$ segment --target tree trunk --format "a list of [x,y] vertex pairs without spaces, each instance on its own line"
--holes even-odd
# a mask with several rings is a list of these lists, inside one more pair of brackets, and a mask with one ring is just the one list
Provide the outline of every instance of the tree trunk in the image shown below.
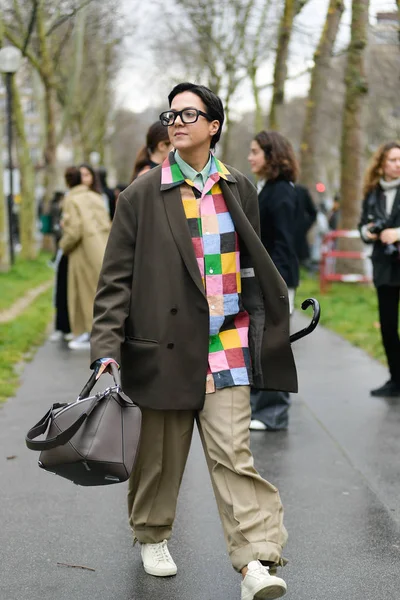
[[9,229],[8,222],[8,212],[5,195],[3,189],[3,177],[4,173],[3,156],[3,142],[4,138],[3,131],[3,120],[1,114],[0,119],[0,272],[7,272],[10,268],[10,256],[8,242],[8,233]]
[[15,78],[12,78],[12,85],[14,116],[14,120],[17,137],[17,146],[21,185],[20,235],[21,247],[21,258],[28,260],[34,260],[37,256],[38,250],[36,236],[36,217],[35,194],[35,175],[25,131],[24,118],[19,91]]
[[53,88],[44,79],[44,99],[46,119],[45,128],[45,148],[44,152],[45,164],[45,185],[44,208],[46,212],[49,208],[51,199],[56,188],[57,176],[57,157],[56,159],[57,148],[55,122],[55,93]]
[[279,108],[284,104],[284,88],[287,75],[287,65],[289,50],[289,46],[293,28],[293,23],[295,17],[301,10],[308,0],[285,0],[284,9],[279,27],[277,48],[274,68],[273,87],[273,92],[269,116],[269,129],[278,129],[279,125]]
[[348,57],[345,78],[346,92],[342,130],[341,165],[341,227],[347,229],[355,229],[359,221],[362,195],[362,183],[364,146],[363,131],[364,120],[363,115],[368,89],[364,65],[368,31],[368,18],[369,0],[353,0],[352,8],[351,40],[348,52]]
[[315,183],[319,178],[318,167],[319,163],[318,152],[318,139],[320,135],[318,124],[318,116],[325,97],[326,85],[329,75],[332,53],[344,7],[344,0],[330,0],[324,27],[318,46],[314,55],[314,66],[312,71],[310,88],[306,105],[306,113],[302,137],[300,158],[301,166],[301,181],[309,190],[315,202],[317,201],[317,193],[315,189]]
[[[8,233],[9,229],[8,220],[8,208],[6,202],[6,198],[4,194],[3,181],[4,172],[3,157],[3,144],[4,140],[3,123],[3,118],[4,110],[0,115],[0,272],[5,272],[10,270],[10,254],[8,244]],[[4,31],[2,14],[0,10],[0,49],[3,45]]]
[[55,117],[55,98],[54,67],[51,56],[46,29],[46,21],[45,19],[46,9],[44,0],[38,0],[36,19],[39,49],[40,59],[40,74],[44,87],[44,99],[46,122],[44,159],[45,157],[45,185],[44,208],[46,212],[49,208],[51,199],[56,188],[57,176],[57,170],[56,155],[57,147]]
[[[353,0],[352,7],[351,39],[349,49],[345,77],[346,90],[342,129],[341,160],[341,186],[340,190],[341,216],[340,228],[349,230],[356,229],[360,218],[362,195],[362,180],[364,164],[364,138],[363,134],[364,124],[364,111],[368,90],[364,64],[368,33],[368,20],[369,0]],[[337,272],[346,274],[351,273],[363,273],[363,264],[360,259],[340,259],[337,263]],[[362,251],[362,244],[360,239],[344,238],[339,241],[339,249],[347,251]]]
[[260,95],[259,90],[256,79],[257,74],[257,70],[255,68],[249,71],[249,75],[251,82],[252,89],[255,106],[255,111],[254,124],[255,132],[256,134],[262,130],[264,125],[263,114],[260,99]]

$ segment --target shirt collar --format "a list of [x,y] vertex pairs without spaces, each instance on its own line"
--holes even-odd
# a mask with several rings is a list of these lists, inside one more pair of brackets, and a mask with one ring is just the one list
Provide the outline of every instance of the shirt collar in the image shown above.
[[182,173],[185,177],[185,179],[194,182],[200,177],[202,186],[203,188],[208,178],[210,172],[211,162],[212,158],[210,154],[207,162],[205,166],[202,171],[198,172],[194,169],[187,163],[183,160],[178,151],[175,151],[174,157]]
[[[193,180],[188,177],[189,173],[186,166],[191,170],[191,176],[194,178],[198,173],[184,161],[181,157],[177,158],[177,152],[172,150],[162,165],[161,184],[161,191],[175,187],[185,182],[192,186],[194,185]],[[231,174],[226,166],[213,155],[210,153],[210,158],[207,164],[201,173],[205,184],[211,177],[214,183],[221,178],[231,182],[236,182],[235,177]],[[184,172],[178,163],[179,160],[183,166]]]

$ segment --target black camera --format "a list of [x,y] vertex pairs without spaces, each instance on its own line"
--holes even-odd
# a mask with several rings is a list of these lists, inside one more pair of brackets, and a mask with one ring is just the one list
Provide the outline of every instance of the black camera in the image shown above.
[[[382,219],[377,219],[372,226],[368,228],[369,232],[373,234],[380,235],[382,231],[388,228],[387,222]],[[399,259],[400,257],[399,250],[399,246],[396,242],[396,244],[384,244],[384,251],[385,255],[392,257],[395,259]]]

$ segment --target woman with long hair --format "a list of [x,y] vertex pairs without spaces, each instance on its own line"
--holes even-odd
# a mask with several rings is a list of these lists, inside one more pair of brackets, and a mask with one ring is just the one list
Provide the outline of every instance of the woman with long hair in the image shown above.
[[373,270],[373,280],[377,293],[382,340],[386,355],[390,374],[390,379],[383,385],[371,391],[371,395],[386,397],[400,397],[400,348],[399,325],[400,277],[400,142],[392,141],[380,146],[372,158],[365,176],[364,189],[364,199],[361,219],[359,225],[361,236],[365,243],[373,244],[372,260]]
[[59,244],[60,248],[68,258],[68,291],[67,295],[69,320],[74,339],[67,344],[71,350],[88,349],[93,317],[93,304],[104,253],[110,229],[110,219],[100,195],[89,190],[87,186],[82,184],[80,169],[70,166],[65,172],[65,180],[68,190],[64,200],[63,211],[63,232]]
[[[287,285],[291,313],[293,309],[295,292],[299,282],[299,267],[296,249],[297,223],[299,207],[295,186],[299,170],[293,148],[289,140],[276,131],[260,131],[252,141],[248,158],[252,172],[258,179],[261,239],[276,267]],[[290,404],[289,393],[283,392],[253,391],[251,395],[252,415],[250,429],[263,430],[271,430],[288,429],[288,412]]]
[[172,147],[171,143],[168,136],[167,128],[158,121],[151,125],[147,132],[146,139],[146,145],[141,148],[138,153],[135,160],[131,181],[135,180],[139,176],[162,163],[168,155]]
[[79,170],[81,175],[81,180],[82,184],[86,186],[90,191],[95,192],[101,195],[102,193],[102,188],[100,182],[99,176],[98,175],[91,165],[87,163],[83,163],[79,166]]

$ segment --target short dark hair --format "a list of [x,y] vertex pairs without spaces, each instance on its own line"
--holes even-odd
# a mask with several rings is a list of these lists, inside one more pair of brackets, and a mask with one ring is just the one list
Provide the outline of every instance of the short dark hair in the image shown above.
[[71,166],[66,169],[65,174],[65,181],[68,188],[72,188],[82,183],[80,169],[74,166]]
[[211,140],[211,149],[214,149],[220,138],[224,119],[224,108],[221,99],[213,92],[208,88],[202,85],[199,85],[188,82],[184,82],[175,86],[170,93],[168,97],[169,105],[171,106],[173,99],[179,94],[188,91],[197,95],[202,101],[206,107],[209,116],[211,120],[218,120],[220,124],[219,128],[216,134],[214,134]]
[[261,131],[256,135],[254,139],[263,150],[266,160],[266,166],[263,174],[267,179],[272,180],[279,178],[295,183],[299,174],[299,166],[292,145],[288,139],[277,131]]

